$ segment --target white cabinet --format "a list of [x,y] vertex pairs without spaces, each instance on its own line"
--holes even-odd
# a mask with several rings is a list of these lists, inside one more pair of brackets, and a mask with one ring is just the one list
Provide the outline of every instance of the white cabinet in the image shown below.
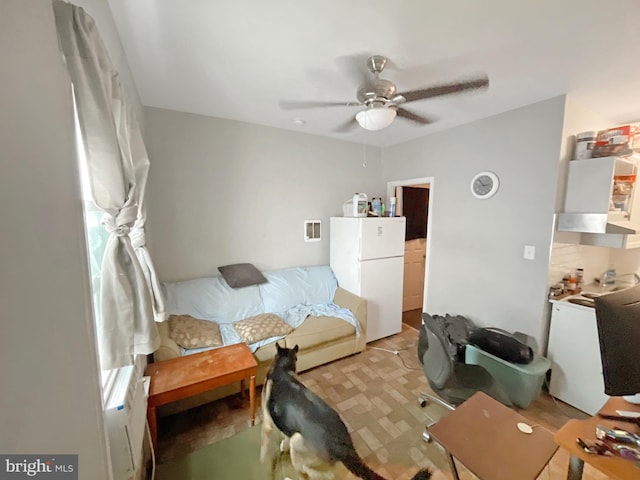
[[558,231],[582,232],[580,244],[617,248],[640,248],[640,212],[640,188],[634,180],[637,169],[636,161],[618,157],[604,157],[570,161],[569,166],[564,212],[558,215]]
[[[589,159],[570,161],[565,202],[565,212],[572,213],[594,213],[609,214],[613,193],[614,177],[625,176],[635,174],[636,167],[633,161],[617,157],[603,157]],[[626,204],[625,211],[630,210],[631,204]]]
[[604,392],[604,385],[595,312],[592,308],[575,305],[565,302],[555,301],[552,305],[552,312],[547,357],[552,361],[549,389],[551,395],[593,416],[609,398]]

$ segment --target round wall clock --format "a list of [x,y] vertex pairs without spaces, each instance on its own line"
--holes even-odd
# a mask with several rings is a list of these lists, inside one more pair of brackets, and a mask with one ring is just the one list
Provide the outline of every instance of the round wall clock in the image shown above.
[[472,179],[470,185],[471,192],[476,198],[483,199],[487,199],[493,196],[497,192],[499,185],[499,180],[496,174],[488,171],[477,173]]

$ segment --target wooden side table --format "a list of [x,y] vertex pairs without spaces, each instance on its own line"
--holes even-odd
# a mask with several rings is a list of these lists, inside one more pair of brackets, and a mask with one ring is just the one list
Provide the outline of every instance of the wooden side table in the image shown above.
[[246,344],[240,343],[174,359],[153,363],[147,366],[144,374],[150,377],[150,383],[147,416],[153,444],[157,447],[157,407],[211,390],[237,381],[241,382],[241,391],[244,397],[244,380],[249,378],[250,382],[249,389],[251,426],[255,423],[255,378],[257,371],[257,362]]
[[459,479],[453,458],[457,459],[481,480],[519,480],[536,479],[552,457],[558,448],[550,431],[540,426],[534,426],[532,434],[521,433],[516,426],[520,422],[531,425],[529,420],[482,392],[478,392],[428,429],[432,436],[446,451],[454,478]]
[[[583,467],[585,462],[612,479],[621,480],[631,480],[640,478],[640,467],[635,462],[617,457],[588,454],[576,443],[578,437],[590,444],[596,440],[596,426],[601,425],[608,428],[620,427],[632,433],[640,434],[640,427],[628,422],[605,419],[597,416],[582,420],[570,420],[555,433],[555,440],[560,446],[571,454],[567,479],[572,480],[578,480],[582,478]],[[598,413],[609,415],[617,415],[617,410],[632,411],[640,413],[640,406],[628,403],[621,397],[610,397]]]

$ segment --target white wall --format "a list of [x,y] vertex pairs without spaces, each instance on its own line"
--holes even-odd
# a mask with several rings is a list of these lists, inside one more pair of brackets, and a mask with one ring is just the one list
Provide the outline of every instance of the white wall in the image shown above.
[[49,0],[3,0],[0,9],[0,153],[0,222],[2,229],[0,244],[0,300],[2,319],[0,339],[2,392],[0,396],[0,453],[66,454],[79,454],[80,478],[109,479],[106,443],[103,422],[82,213],[74,151],[72,109],[70,86],[59,54],[51,4]]
[[[570,273],[575,274],[577,268],[582,268],[584,272],[584,280],[586,284],[592,283],[596,277],[600,278],[612,259],[613,252],[617,250],[608,248],[574,244],[560,243],[554,243],[550,261],[548,284],[552,285],[562,281],[563,277]],[[637,257],[638,252],[634,253]]]
[[[159,276],[164,282],[218,274],[217,267],[228,263],[249,262],[264,270],[293,266],[329,264],[329,217],[342,214],[342,204],[357,191],[373,196],[384,196],[384,184],[381,180],[380,149],[366,147],[366,167],[363,167],[364,147],[356,144],[256,125],[153,108],[146,108],[146,140],[151,162],[148,196],[148,243]],[[322,223],[322,242],[309,243],[303,242],[303,223],[305,219],[320,219]]]
[[[0,5],[0,201],[3,206],[0,215],[0,304],[3,310],[0,337],[0,375],[3,393],[0,397],[0,453],[79,454],[80,479],[110,479],[108,452],[103,421],[101,394],[82,211],[77,171],[70,83],[59,53],[51,0],[3,0]],[[106,0],[75,0],[94,17],[107,48],[141,120],[141,107]]]
[[[552,237],[565,99],[558,97],[450,130],[384,149],[382,153],[383,180],[390,181],[422,177],[434,177],[430,218],[432,222],[429,273],[425,299],[426,311],[435,314],[458,314],[466,316],[481,326],[496,326],[512,331],[520,331],[536,338],[540,345],[547,324],[544,310],[547,300],[547,275]],[[500,177],[500,190],[489,200],[477,200],[471,195],[469,183],[473,175],[481,170],[491,170]],[[536,246],[536,258],[532,261],[523,259],[524,245]]]

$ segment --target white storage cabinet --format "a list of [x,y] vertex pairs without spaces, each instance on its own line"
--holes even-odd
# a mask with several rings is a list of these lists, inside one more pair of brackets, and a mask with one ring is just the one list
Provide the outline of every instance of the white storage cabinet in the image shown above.
[[[624,211],[611,211],[614,180],[616,176],[637,174],[637,161],[618,157],[603,157],[570,161],[569,166],[564,211],[559,215],[558,230],[582,232],[580,244],[614,248],[640,248],[640,235],[630,234],[624,227],[626,221],[640,224],[640,188],[635,181]],[[588,228],[584,223],[584,215],[589,215]]]

